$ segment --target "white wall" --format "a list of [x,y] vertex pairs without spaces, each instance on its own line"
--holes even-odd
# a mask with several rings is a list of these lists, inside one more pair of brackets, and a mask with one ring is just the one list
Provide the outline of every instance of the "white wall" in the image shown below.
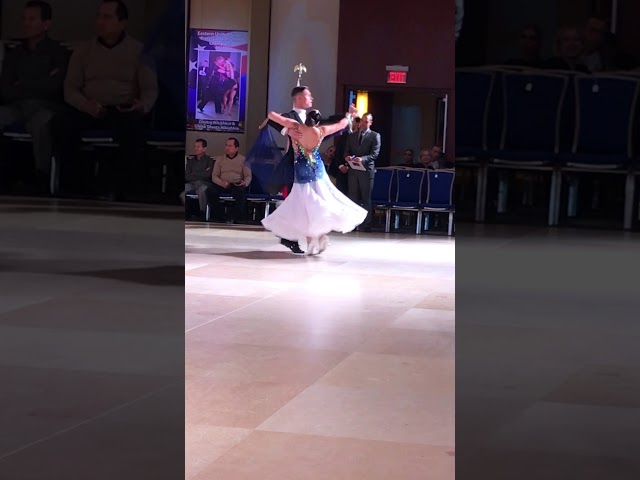
[[297,73],[293,72],[294,65],[302,62],[307,68],[307,73],[302,76],[302,85],[308,85],[314,97],[314,106],[325,116],[335,113],[338,45],[339,15],[340,0],[273,0],[271,14],[270,52],[267,109],[281,112],[289,111],[292,106],[290,91],[297,83]]

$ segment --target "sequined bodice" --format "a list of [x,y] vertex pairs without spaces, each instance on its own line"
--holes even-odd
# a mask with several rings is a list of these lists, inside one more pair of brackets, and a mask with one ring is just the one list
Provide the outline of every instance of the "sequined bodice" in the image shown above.
[[316,180],[322,177],[325,173],[325,169],[324,164],[320,155],[319,148],[323,138],[320,138],[318,144],[314,149],[310,150],[305,149],[299,142],[295,141],[293,142],[293,146],[295,155],[294,159],[295,179],[295,183],[308,183]]

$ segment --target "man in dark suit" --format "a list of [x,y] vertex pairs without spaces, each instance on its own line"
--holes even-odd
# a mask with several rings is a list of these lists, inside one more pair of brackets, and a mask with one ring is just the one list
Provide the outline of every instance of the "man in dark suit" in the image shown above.
[[345,153],[349,136],[352,133],[359,130],[360,117],[355,117],[350,128],[344,131],[338,139],[336,143],[336,152],[329,168],[329,174],[336,178],[336,187],[346,196],[348,196],[348,167],[343,170],[339,168],[344,164]]
[[[305,85],[292,88],[291,95],[293,102],[293,107],[291,111],[282,114],[282,116],[293,119],[303,124],[306,119],[306,109],[312,107],[313,103],[313,98],[309,90]],[[284,155],[283,162],[288,162],[291,166],[294,162],[294,151],[291,147],[292,138],[301,138],[302,134],[295,130],[291,131],[287,128],[269,119],[268,124],[283,135],[288,137],[288,147]],[[298,242],[286,239],[281,239],[280,243],[288,248],[293,252],[299,254],[305,253],[300,248]],[[287,181],[287,191],[290,192],[292,187],[293,179],[293,178]]]
[[197,86],[198,98],[197,96],[198,101],[202,101],[204,90],[208,84],[211,71],[208,60],[204,60],[200,65],[198,69],[198,77]]
[[[371,196],[375,174],[375,161],[379,155],[381,144],[380,134],[370,129],[373,122],[373,117],[371,113],[365,113],[361,118],[359,130],[349,135],[345,152],[345,163],[339,167],[342,172],[348,171],[349,198],[354,202],[361,204],[369,213],[359,228],[367,233],[371,231],[370,225],[372,220],[372,201]],[[354,164],[362,166],[364,170],[356,169],[350,166],[347,160],[351,160]]]

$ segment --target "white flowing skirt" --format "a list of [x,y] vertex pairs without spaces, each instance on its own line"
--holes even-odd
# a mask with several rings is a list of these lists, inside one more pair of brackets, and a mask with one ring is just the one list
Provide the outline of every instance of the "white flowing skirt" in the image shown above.
[[350,232],[363,222],[367,215],[367,211],[350,200],[331,183],[327,174],[316,180],[308,183],[294,183],[290,193],[278,208],[262,221],[263,226],[279,237],[304,243],[306,237],[319,237],[333,231],[344,233]]

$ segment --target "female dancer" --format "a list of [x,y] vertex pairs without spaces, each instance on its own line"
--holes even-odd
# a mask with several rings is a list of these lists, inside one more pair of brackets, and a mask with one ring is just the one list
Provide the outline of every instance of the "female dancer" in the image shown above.
[[335,231],[345,233],[351,231],[365,219],[367,212],[344,195],[332,184],[327,174],[319,151],[319,147],[324,137],[337,132],[347,127],[355,114],[349,112],[346,117],[334,124],[318,126],[322,117],[317,109],[308,112],[305,125],[274,112],[269,112],[269,119],[290,129],[299,130],[302,138],[293,140],[294,156],[294,184],[292,190],[281,205],[271,214],[261,221],[263,225],[279,237],[298,241],[307,240],[307,251],[309,255],[317,254],[325,250],[328,244],[328,232]]

